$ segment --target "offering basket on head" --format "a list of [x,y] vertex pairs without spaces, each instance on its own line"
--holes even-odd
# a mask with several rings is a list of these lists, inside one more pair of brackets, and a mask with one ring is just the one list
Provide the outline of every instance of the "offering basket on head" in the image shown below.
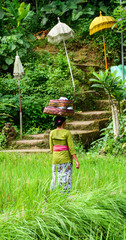
[[58,100],[50,100],[49,102],[49,106],[45,107],[43,113],[45,113],[51,115],[67,116],[71,116],[74,115],[73,102],[72,100],[68,100],[67,98],[61,98]]

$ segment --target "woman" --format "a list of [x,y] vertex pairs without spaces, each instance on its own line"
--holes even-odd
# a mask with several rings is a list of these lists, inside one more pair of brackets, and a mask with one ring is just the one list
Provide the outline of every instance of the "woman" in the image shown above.
[[51,187],[52,189],[56,187],[57,180],[61,187],[62,185],[64,190],[69,192],[71,188],[72,172],[73,159],[75,159],[76,167],[78,170],[80,167],[80,165],[76,156],[76,153],[74,148],[73,143],[72,137],[70,131],[65,129],[64,128],[66,124],[66,120],[64,117],[59,116],[55,117],[54,122],[57,127],[56,129],[51,131],[50,136],[50,149],[53,154],[52,169],[52,176]]

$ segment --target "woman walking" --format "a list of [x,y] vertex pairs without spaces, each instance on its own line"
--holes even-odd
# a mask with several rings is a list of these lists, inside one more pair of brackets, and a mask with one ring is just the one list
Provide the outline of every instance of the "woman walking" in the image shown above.
[[74,148],[73,143],[72,137],[70,131],[65,129],[64,128],[66,124],[65,122],[66,120],[64,117],[58,116],[56,118],[55,116],[54,122],[57,128],[56,129],[51,131],[50,136],[50,149],[53,154],[52,167],[52,176],[51,187],[52,189],[56,187],[57,182],[59,183],[60,187],[64,186],[63,187],[64,190],[70,192],[71,187],[72,175],[72,171],[73,159],[75,159],[76,167],[78,170],[80,167],[80,165],[76,156],[76,153]]

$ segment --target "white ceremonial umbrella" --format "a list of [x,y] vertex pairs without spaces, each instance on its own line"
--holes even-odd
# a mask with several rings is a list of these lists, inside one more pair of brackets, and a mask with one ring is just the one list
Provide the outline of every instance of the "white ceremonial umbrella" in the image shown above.
[[14,65],[13,74],[16,80],[17,78],[18,80],[19,94],[20,111],[20,137],[22,140],[22,114],[21,105],[21,101],[20,86],[20,79],[24,73],[24,71],[20,58],[18,54],[18,52],[16,52],[15,60]]
[[69,26],[64,23],[60,22],[60,20],[58,17],[58,24],[55,25],[50,31],[47,36],[48,38],[48,42],[53,43],[51,44],[57,43],[61,43],[59,42],[63,41],[65,49],[66,54],[69,67],[72,81],[74,90],[74,94],[75,92],[75,85],[74,81],[71,67],[68,55],[66,46],[65,41],[66,40],[70,38],[74,38],[74,32]]

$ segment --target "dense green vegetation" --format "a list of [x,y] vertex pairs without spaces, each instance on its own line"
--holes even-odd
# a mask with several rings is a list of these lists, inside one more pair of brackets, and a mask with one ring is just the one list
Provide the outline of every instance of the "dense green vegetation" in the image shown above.
[[125,187],[126,171],[126,159],[124,155],[116,157],[111,155],[105,156],[99,156],[92,152],[87,154],[81,153],[78,156],[81,167],[78,171],[73,165],[73,177],[72,190],[69,195],[63,194],[61,190],[50,191],[51,171],[51,156],[48,154],[23,154],[25,155],[1,153],[0,162],[0,169],[1,173],[0,180],[0,236],[1,240],[22,239],[67,239],[88,239],[98,240],[102,239],[117,240],[121,240],[126,238],[125,232],[126,222],[126,191]]
[[[65,95],[69,99],[73,99],[73,91],[66,57],[61,51],[54,59],[49,53],[45,52],[37,60],[30,62],[26,64],[25,75],[20,81],[21,89],[22,102],[23,122],[25,123],[24,130],[28,130],[31,127],[39,127],[40,130],[49,128],[49,121],[51,122],[47,116],[43,112],[43,108],[48,105],[50,99],[56,99],[60,97]],[[18,81],[9,74],[5,77],[1,77],[1,83],[0,88],[1,96],[1,100],[2,106],[0,111],[8,113],[13,117],[8,118],[9,120],[14,122],[16,126],[19,124],[19,102],[18,85]],[[76,89],[78,89],[79,85],[78,79],[81,78],[81,71],[75,72],[75,79]],[[42,64],[38,63],[42,60]],[[48,122],[44,121],[48,118]],[[3,124],[1,120],[1,128]],[[73,68],[73,72],[75,71]]]
[[[113,127],[112,121],[107,128],[102,130],[101,138],[93,143],[89,151],[86,154],[81,143],[75,145],[81,168],[78,171],[73,165],[73,175],[72,190],[70,194],[65,194],[58,188],[53,191],[50,189],[51,173],[51,154],[13,154],[0,152],[0,240],[50,240],[54,239],[71,240],[126,240],[126,234],[126,132],[125,128],[126,124],[126,108],[122,100],[124,100],[126,87],[123,82],[115,77],[108,71],[104,71],[103,62],[103,46],[101,33],[99,32],[92,36],[89,35],[89,26],[92,20],[102,11],[103,15],[110,15],[118,19],[122,16],[121,21],[119,21],[117,30],[104,31],[107,49],[108,66],[121,64],[120,31],[125,32],[126,12],[124,0],[121,5],[113,0],[107,1],[87,0],[50,0],[23,0],[0,0],[0,149],[6,147],[6,137],[1,134],[2,128],[6,122],[10,121],[18,132],[19,126],[19,103],[18,80],[13,77],[13,69],[16,52],[17,50],[23,65],[25,74],[20,80],[22,109],[23,117],[23,134],[36,133],[42,133],[45,129],[54,128],[51,124],[53,116],[48,116],[43,114],[43,108],[48,105],[49,100],[58,98],[64,96],[79,102],[83,92],[92,88],[90,78],[93,78],[94,67],[92,65],[85,71],[80,70],[72,63],[74,52],[84,48],[88,49],[88,55],[85,56],[85,64],[90,63],[89,55],[93,54],[92,57],[99,67],[95,73],[94,89],[103,88],[108,94],[111,100],[113,97],[118,101],[120,113],[119,120],[120,128],[119,137],[114,140]],[[70,59],[76,87],[76,100],[73,94],[73,90],[67,61],[62,43],[54,48],[54,54],[48,51],[52,46],[48,45],[46,37],[39,40],[35,40],[35,34],[40,31],[49,30],[57,23],[57,16],[75,31],[75,38],[68,40],[67,48],[70,53]],[[124,34],[124,46],[126,43],[126,39]],[[81,105],[78,104],[77,111]],[[92,102],[90,105],[94,107]]]
[[[119,3],[114,3],[114,1],[111,1],[111,5],[107,5],[104,1],[98,2],[100,1],[91,2],[74,0],[72,2],[68,0],[64,1],[57,0],[53,1],[36,1],[28,4],[27,5],[28,1],[24,1],[24,2],[16,0],[11,1],[7,0],[1,3],[0,10],[0,37],[1,35],[0,43],[1,47],[0,56],[0,64],[2,69],[11,71],[13,66],[12,66],[14,59],[15,53],[18,49],[21,59],[25,61],[26,55],[30,49],[31,43],[34,39],[33,33],[43,30],[50,29],[57,23],[57,16],[61,17],[61,20],[66,23],[72,27],[76,34],[75,38],[85,39],[86,38],[90,39],[89,34],[89,26],[93,18],[99,15],[100,10],[105,14],[109,15],[109,14],[113,15],[112,13]],[[120,48],[118,43],[119,41],[119,35],[117,34],[114,35],[110,33],[105,34],[110,35],[106,38],[110,39],[110,36],[113,38],[111,42],[109,52],[114,47],[119,51]],[[120,11],[121,10],[115,11],[117,18]],[[103,41],[97,36],[97,41],[99,42]],[[96,39],[96,37],[93,38]]]
[[[37,132],[41,132],[48,128],[53,127],[50,125],[52,117],[48,117],[43,114],[43,109],[48,103],[51,98],[58,98],[62,96],[68,97],[70,99],[74,99],[68,64],[65,56],[63,44],[57,45],[55,49],[57,54],[52,54],[45,50],[47,46],[47,39],[35,40],[34,32],[35,33],[42,30],[50,30],[57,22],[57,16],[59,16],[61,20],[71,26],[75,32],[75,38],[69,40],[67,45],[68,49],[71,53],[70,58],[72,59],[75,51],[80,49],[83,46],[88,49],[89,55],[94,51],[99,66],[104,67],[101,63],[103,60],[103,46],[101,33],[99,32],[92,36],[89,35],[89,26],[92,20],[99,15],[100,9],[103,13],[103,15],[110,15],[115,17],[118,19],[121,13],[123,13],[123,18],[118,24],[118,29],[113,31],[104,31],[106,41],[109,65],[116,64],[120,64],[121,55],[120,52],[120,29],[124,31],[125,17],[124,2],[121,7],[119,4],[112,0],[108,3],[105,1],[85,1],[75,0],[71,2],[70,0],[62,1],[58,0],[50,1],[30,1],[7,0],[0,3],[0,67],[1,71],[0,78],[0,132],[5,122],[10,121],[17,127],[19,128],[19,106],[18,85],[18,81],[13,78],[13,69],[16,52],[17,50],[24,66],[25,74],[20,81],[23,118],[23,129],[24,133],[36,130]],[[91,84],[89,80],[94,70],[92,66],[85,72],[71,64],[76,86],[76,94],[80,93],[91,88]],[[85,59],[86,64],[88,61],[88,54]]]

